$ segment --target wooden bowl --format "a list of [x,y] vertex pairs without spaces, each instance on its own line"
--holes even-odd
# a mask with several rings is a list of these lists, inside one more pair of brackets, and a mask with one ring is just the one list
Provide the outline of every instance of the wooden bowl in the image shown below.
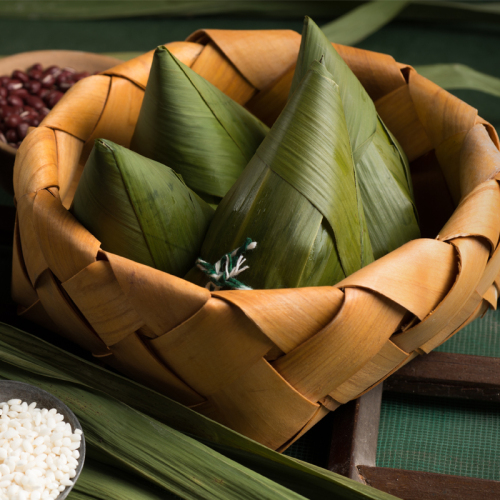
[[[32,51],[17,54],[0,59],[0,75],[10,75],[14,70],[19,69],[24,71],[32,65],[36,63],[40,63],[45,67],[52,65],[57,65],[61,67],[71,67],[79,71],[87,71],[91,73],[103,71],[120,63],[120,60],[108,56],[97,54],[77,51],[61,50],[43,50],[41,51]],[[17,150],[6,144],[0,141],[0,185],[7,191],[13,194],[12,177],[12,171]]]
[[[497,303],[500,265],[499,235],[500,231],[500,151],[496,130],[479,117],[476,110],[389,56],[339,45],[335,47],[363,84],[384,121],[396,137],[409,157],[423,237],[408,243],[362,269],[335,286],[291,289],[211,292],[173,276],[102,250],[99,242],[68,211],[79,177],[96,138],[104,137],[128,148],[137,121],[152,60],[151,52],[75,84],[38,127],[29,133],[18,151],[14,173],[18,220],[14,241],[12,294],[21,315],[51,328],[89,350],[129,376],[274,449],[284,449],[330,411],[369,390],[414,357],[430,351]],[[286,103],[301,37],[292,31],[242,31],[207,30],[194,33],[187,41],[168,44],[174,55],[270,125]]]

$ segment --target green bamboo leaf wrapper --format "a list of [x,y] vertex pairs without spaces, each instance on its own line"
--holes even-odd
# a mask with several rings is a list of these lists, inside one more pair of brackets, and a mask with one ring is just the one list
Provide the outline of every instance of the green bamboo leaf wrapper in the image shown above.
[[109,141],[97,140],[85,167],[75,195],[71,210],[77,219],[100,241],[103,249],[141,263],[178,276],[184,275],[196,259],[214,210],[185,185],[183,181],[172,169]]
[[[284,288],[319,285],[332,285],[373,260],[369,240],[363,241],[364,217],[360,221],[352,157],[344,113],[338,87],[322,64],[315,61],[278,119],[239,179],[219,205],[202,248],[202,259],[213,263],[227,252],[241,245],[247,236],[258,242],[258,248],[247,256],[249,267],[242,279],[251,288]],[[195,279],[191,272],[188,279]]]
[[[395,500],[393,496],[308,463],[282,455],[225,427],[150,389],[69,353],[34,336],[0,322],[0,378],[31,383],[56,395],[76,413],[84,430],[89,458],[72,493],[76,499],[99,498],[114,500],[116,482],[122,483],[116,491],[118,495],[131,483],[136,486],[127,491],[135,499],[154,499],[159,487],[164,493],[161,498],[168,498],[167,490],[176,492],[183,498],[217,498],[233,500],[261,498],[307,498],[311,500],[330,498],[346,500]],[[87,464],[95,460],[106,463],[99,469],[110,473],[109,467],[119,469],[110,480],[98,478],[94,467],[86,473]],[[188,464],[192,453],[201,466],[198,470]],[[167,426],[190,435],[181,436]],[[100,483],[91,491],[92,480]],[[128,428],[128,432],[117,432],[117,428]],[[116,500],[128,500],[126,495]],[[188,436],[195,436],[200,443]],[[140,443],[136,449],[133,442]]]
[[357,78],[333,47],[331,43],[313,21],[306,17],[302,36],[302,40],[290,95],[305,75],[312,61],[324,58],[325,65],[338,85],[346,116],[347,126],[355,164],[356,176],[374,255],[376,259],[397,248],[408,241],[420,237],[416,208],[414,203],[408,162],[399,144],[385,126],[377,113],[373,102]]
[[244,108],[174,57],[163,45],[155,51],[152,67],[139,116],[131,143],[131,149],[147,157],[169,166],[181,175],[188,186],[209,202],[216,203],[224,196],[239,176],[268,131],[267,127]]

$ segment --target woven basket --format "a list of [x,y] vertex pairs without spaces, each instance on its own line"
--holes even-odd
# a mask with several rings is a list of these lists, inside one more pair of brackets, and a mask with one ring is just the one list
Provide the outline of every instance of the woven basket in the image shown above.
[[[379,114],[401,143],[410,161],[424,238],[413,241],[355,273],[336,286],[297,289],[211,292],[180,279],[102,250],[99,242],[67,212],[84,163],[96,138],[103,137],[128,147],[137,119],[152,59],[152,52],[81,81],[71,89],[37,129],[30,132],[20,148],[15,165],[14,182],[18,214],[14,246],[12,293],[22,315],[58,332],[101,357],[127,375],[272,448],[282,450],[329,412],[368,390],[419,354],[427,353],[491,307],[496,308],[500,252],[497,248],[500,228],[499,143],[494,129],[477,115],[477,111],[387,55],[336,45],[337,50],[357,75],[376,104]],[[196,32],[185,42],[174,42],[168,47],[177,57],[271,125],[286,101],[301,37],[292,31],[229,31],[209,30]]]

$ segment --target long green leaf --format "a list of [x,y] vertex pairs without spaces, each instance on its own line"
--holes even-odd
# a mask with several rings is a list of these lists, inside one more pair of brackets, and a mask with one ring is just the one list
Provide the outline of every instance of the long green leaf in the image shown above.
[[362,243],[362,227],[359,217],[353,163],[344,113],[337,86],[322,64],[315,61],[241,176],[217,209],[202,248],[202,259],[213,263],[226,253],[239,246],[249,237],[258,242],[258,247],[247,258],[250,269],[245,272],[244,283],[253,288],[286,288],[304,286],[332,285],[368,263],[363,260]]
[[188,186],[207,200],[216,202],[223,197],[236,180],[268,131],[267,127],[245,109],[177,59],[164,47],[160,47],[155,51],[153,62],[140,113],[131,143],[131,149],[147,157],[169,166],[181,175]]
[[333,42],[346,45],[353,45],[363,40],[380,29],[400,14],[403,9],[405,9],[410,2],[407,0],[394,0],[392,1],[376,1],[367,3],[352,10],[348,13],[327,24],[322,26],[322,30],[327,38]]
[[[234,1],[220,0],[211,1],[207,0],[177,2],[165,0],[130,0],[126,2],[117,2],[113,0],[53,0],[49,2],[42,0],[3,0],[0,4],[0,15],[5,18],[20,19],[65,19],[70,20],[124,18],[142,16],[181,16],[220,15],[224,14],[243,15],[251,14],[266,17],[290,18],[307,15],[315,17],[337,17],[367,2],[359,1],[339,2],[335,0],[315,1],[283,1],[247,0]],[[498,2],[462,2],[414,1],[408,10],[403,11],[403,17],[408,19],[455,20],[478,20],[494,23],[499,21],[500,7]]]
[[[4,366],[16,367],[37,386],[40,380],[44,381],[46,389],[50,392],[53,388],[49,383],[69,383],[71,387],[76,386],[83,390],[92,388],[111,399],[115,398],[153,418],[178,430],[193,435],[221,453],[312,500],[330,498],[350,500],[360,499],[383,500],[395,499],[392,496],[306,463],[277,453],[147,388],[81,359],[16,328],[0,323],[0,375]],[[74,395],[70,395],[67,399],[63,398],[73,410]],[[91,440],[89,450],[93,449],[93,440]],[[100,442],[96,442],[96,448],[100,449]],[[12,377],[21,381],[20,376]]]
[[356,179],[361,195],[360,211],[364,210],[373,254],[376,259],[397,248],[406,242],[420,236],[417,220],[416,208],[412,199],[412,190],[408,162],[400,146],[379,118],[372,100],[354,74],[333,47],[324,34],[311,19],[306,17],[297,65],[292,84],[291,96],[297,84],[301,81],[308,66],[311,62],[320,58],[324,59],[326,67],[339,87],[340,95],[346,115],[346,121],[356,169]]
[[465,65],[456,63],[454,64],[446,64],[424,65],[414,66],[417,72],[443,88],[448,90],[459,89],[464,89],[484,92],[500,98],[500,78],[495,77],[475,70]]
[[195,440],[159,422],[153,420],[99,390],[89,389],[77,384],[36,375],[9,363],[3,363],[0,367],[0,378],[23,381],[43,388],[62,400],[73,410],[82,425],[86,441],[112,455],[125,466],[153,484],[186,499],[201,499],[212,498],[232,500],[261,498],[266,499],[303,499],[303,497],[230,460]]
[[187,187],[179,176],[170,168],[109,141],[101,139],[96,141],[85,167],[75,195],[71,210],[77,219],[100,241],[103,249],[178,276],[183,276],[195,261],[214,212],[212,208]]
[[68,496],[68,500],[164,500],[168,494],[162,489],[145,480],[105,464],[86,458],[84,467],[78,480]]

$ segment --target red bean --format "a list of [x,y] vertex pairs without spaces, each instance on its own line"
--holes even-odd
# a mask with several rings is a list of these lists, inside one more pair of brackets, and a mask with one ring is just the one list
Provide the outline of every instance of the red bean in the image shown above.
[[24,84],[24,88],[30,93],[33,94],[37,94],[38,92],[42,87],[41,83],[39,81],[35,80],[30,80]]
[[28,111],[24,110],[19,116],[23,119],[21,120],[28,121],[32,117],[38,117],[38,113],[35,111]]
[[15,143],[18,141],[18,137],[17,132],[15,129],[10,129],[6,131],[5,136],[8,142],[11,143]]
[[44,100],[47,96],[52,90],[52,89],[43,88],[43,87],[35,94],[39,97]]
[[24,121],[17,126],[17,130],[18,138],[21,140],[23,140],[26,136],[30,125]]
[[11,147],[18,148],[28,131],[29,126],[37,127],[44,118],[63,96],[76,82],[90,75],[87,71],[78,72],[74,69],[69,67],[61,68],[55,65],[50,66],[44,70],[42,64],[36,63],[25,71],[14,70],[10,77],[6,75],[0,77],[0,141],[7,142]]
[[12,95],[12,94],[7,97],[7,103],[12,106],[23,106],[24,104],[24,102],[22,98],[16,95]]
[[47,103],[49,108],[52,109],[59,101],[63,96],[64,95],[62,92],[54,91],[54,92],[48,99]]
[[36,80],[38,81],[42,79],[44,75],[42,70],[33,67],[33,69],[28,70],[28,75],[31,79]]
[[53,75],[56,77],[62,72],[61,68],[55,65],[53,65],[44,70],[44,75]]
[[54,85],[56,81],[56,77],[55,76],[51,74],[48,74],[44,76],[41,81],[42,86],[46,88],[50,88]]
[[38,63],[33,64],[29,69],[28,67],[28,73],[33,70],[42,71],[43,71],[43,67],[42,64]]
[[27,122],[30,126],[36,127],[40,124],[41,120],[39,117],[32,117],[34,118],[30,118]]
[[11,114],[5,118],[5,124],[10,128],[16,128],[19,124],[23,122],[23,120],[20,115],[15,114]]
[[26,104],[32,107],[37,110],[38,110],[45,107],[44,101],[40,98],[41,97],[31,95],[26,98]]
[[29,76],[24,72],[20,70],[14,70],[11,76],[13,78],[11,79],[16,79],[21,81],[22,82],[26,82],[29,80]]
[[12,96],[17,96],[24,100],[26,97],[30,95],[30,94],[26,88],[20,88],[22,89],[18,89],[11,91],[9,95]]
[[59,89],[63,92],[65,92],[68,90],[73,86],[75,82],[69,81],[64,81],[66,82],[62,82],[58,85]]
[[1,107],[0,105],[0,118],[4,118],[8,116],[13,113],[14,113],[14,108],[10,106],[6,105],[2,105]]
[[72,79],[73,74],[68,71],[63,70],[57,77],[56,79],[56,83],[59,84],[66,81]]
[[10,91],[22,88],[23,87],[23,83],[19,80],[11,79],[10,80],[5,86],[6,87],[8,91]]

